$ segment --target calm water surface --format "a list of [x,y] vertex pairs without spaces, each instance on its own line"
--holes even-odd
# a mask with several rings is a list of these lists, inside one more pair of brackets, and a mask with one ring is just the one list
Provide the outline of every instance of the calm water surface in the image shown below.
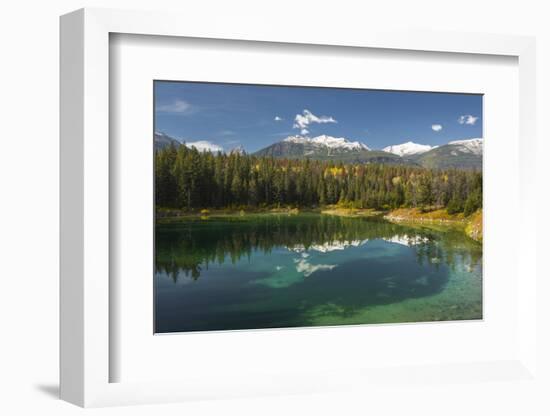
[[172,332],[308,326],[480,319],[482,315],[482,247],[459,230],[416,227],[393,224],[379,219],[347,218],[316,214],[266,215],[176,220],[156,224],[155,310],[156,332]]

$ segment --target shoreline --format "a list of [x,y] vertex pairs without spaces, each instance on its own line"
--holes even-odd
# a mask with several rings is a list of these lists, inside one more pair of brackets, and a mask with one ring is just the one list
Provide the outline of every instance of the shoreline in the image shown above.
[[186,210],[157,208],[155,211],[156,219],[195,218],[222,217],[232,217],[252,215],[277,215],[281,214],[294,215],[301,213],[321,213],[321,208],[294,208],[288,207],[286,208],[252,208],[218,209],[205,209],[188,211]]
[[401,208],[383,211],[373,209],[353,208],[348,208],[336,206],[326,206],[324,207],[296,208],[291,207],[279,208],[227,209],[205,209],[193,211],[188,211],[173,209],[156,209],[156,220],[161,222],[179,219],[191,218],[207,220],[212,217],[243,217],[253,215],[297,215],[303,213],[311,213],[352,218],[380,218],[393,223],[413,225],[453,227],[462,229],[464,233],[477,242],[482,243],[483,238],[482,221],[482,213],[481,209],[467,217],[462,213],[449,215],[445,209],[435,209],[423,211],[418,208]]

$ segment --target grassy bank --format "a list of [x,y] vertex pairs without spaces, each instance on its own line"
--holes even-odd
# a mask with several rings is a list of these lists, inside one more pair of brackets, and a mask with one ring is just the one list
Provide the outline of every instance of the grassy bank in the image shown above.
[[282,214],[293,215],[302,212],[315,212],[320,213],[321,209],[312,208],[306,209],[291,207],[277,207],[255,208],[246,207],[248,208],[237,208],[185,210],[161,208],[156,208],[156,215],[157,219],[184,218],[202,218],[206,219],[211,216],[214,217],[230,217],[263,214]]
[[466,234],[471,238],[481,243],[483,239],[482,210],[478,210],[468,218],[468,222],[465,228]]
[[346,217],[367,217],[382,216],[388,212],[372,209],[349,208],[336,205],[329,205],[321,207],[304,207],[300,208],[294,207],[243,207],[235,208],[183,210],[175,209],[157,208],[156,213],[158,219],[169,218],[204,217],[205,219],[209,217],[239,216],[265,214],[281,214],[292,215],[302,213],[318,213],[322,214]]
[[389,212],[383,217],[387,220],[392,222],[414,224],[421,224],[429,226],[451,226],[460,227],[471,238],[481,243],[483,238],[482,225],[482,210],[479,210],[466,218],[463,213],[454,214],[450,214],[444,209],[437,209],[426,211],[416,208],[401,208]]
[[422,210],[418,208],[399,208],[388,213],[383,217],[394,222],[421,222],[445,224],[458,224],[465,223],[466,219],[463,213],[455,214],[449,214],[446,209]]
[[348,217],[368,217],[381,216],[386,212],[373,209],[349,208],[343,207],[336,205],[331,205],[322,208],[320,212],[323,214],[330,215]]

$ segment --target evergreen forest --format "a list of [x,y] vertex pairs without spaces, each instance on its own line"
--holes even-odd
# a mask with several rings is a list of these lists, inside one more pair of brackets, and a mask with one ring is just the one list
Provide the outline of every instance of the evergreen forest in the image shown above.
[[250,155],[236,152],[227,154],[223,153],[201,152],[193,147],[171,145],[155,151],[155,196],[157,208],[170,208],[190,211],[204,209],[255,209],[279,207],[313,208],[336,204],[346,207],[383,210],[411,207],[424,209],[445,208],[449,214],[463,213],[467,216],[482,207],[482,173],[476,170],[444,169],[429,169],[415,166],[395,164],[364,164],[324,161],[308,159],[280,159]]

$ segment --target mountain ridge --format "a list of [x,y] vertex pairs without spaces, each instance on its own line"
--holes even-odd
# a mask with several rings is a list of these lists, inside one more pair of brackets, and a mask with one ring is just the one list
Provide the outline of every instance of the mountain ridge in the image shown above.
[[399,156],[378,150],[372,150],[365,144],[358,141],[354,141],[341,137],[336,137],[324,135],[314,137],[300,136],[290,136],[278,142],[272,144],[253,153],[255,156],[264,156],[278,158],[292,158],[296,159],[307,158],[322,160],[330,160],[348,163],[384,163],[403,164],[404,162]]
[[[409,141],[396,145],[390,145],[380,150],[372,149],[363,142],[351,140],[343,137],[335,137],[327,135],[321,135],[313,137],[294,135],[281,140],[252,153],[257,156],[262,157],[301,159],[305,158],[346,163],[371,163],[415,165],[435,169],[449,168],[470,169],[481,169],[483,156],[483,138],[478,138],[453,140],[445,144],[437,146],[425,145]],[[179,146],[194,147],[201,152],[208,151],[215,153],[222,152],[229,154],[246,154],[242,146],[226,151],[220,146],[204,140],[184,143],[164,133],[154,132],[155,150],[171,145]]]
[[452,168],[481,169],[482,161],[483,139],[479,138],[455,140],[443,145],[433,146],[420,144],[410,141],[396,145],[391,145],[379,150],[372,149],[364,143],[340,137],[338,138],[326,135],[322,135],[317,137],[291,136],[258,150],[253,154],[259,156],[266,156],[278,158],[307,158],[323,160],[332,160],[336,162],[359,163],[381,163],[406,164],[438,169],[451,167]]
[[439,146],[427,152],[417,155],[412,156],[410,159],[415,163],[417,163],[424,167],[429,168],[444,169],[449,168],[472,169],[481,170],[483,161],[483,138],[474,138],[472,139],[455,140],[443,145]]

